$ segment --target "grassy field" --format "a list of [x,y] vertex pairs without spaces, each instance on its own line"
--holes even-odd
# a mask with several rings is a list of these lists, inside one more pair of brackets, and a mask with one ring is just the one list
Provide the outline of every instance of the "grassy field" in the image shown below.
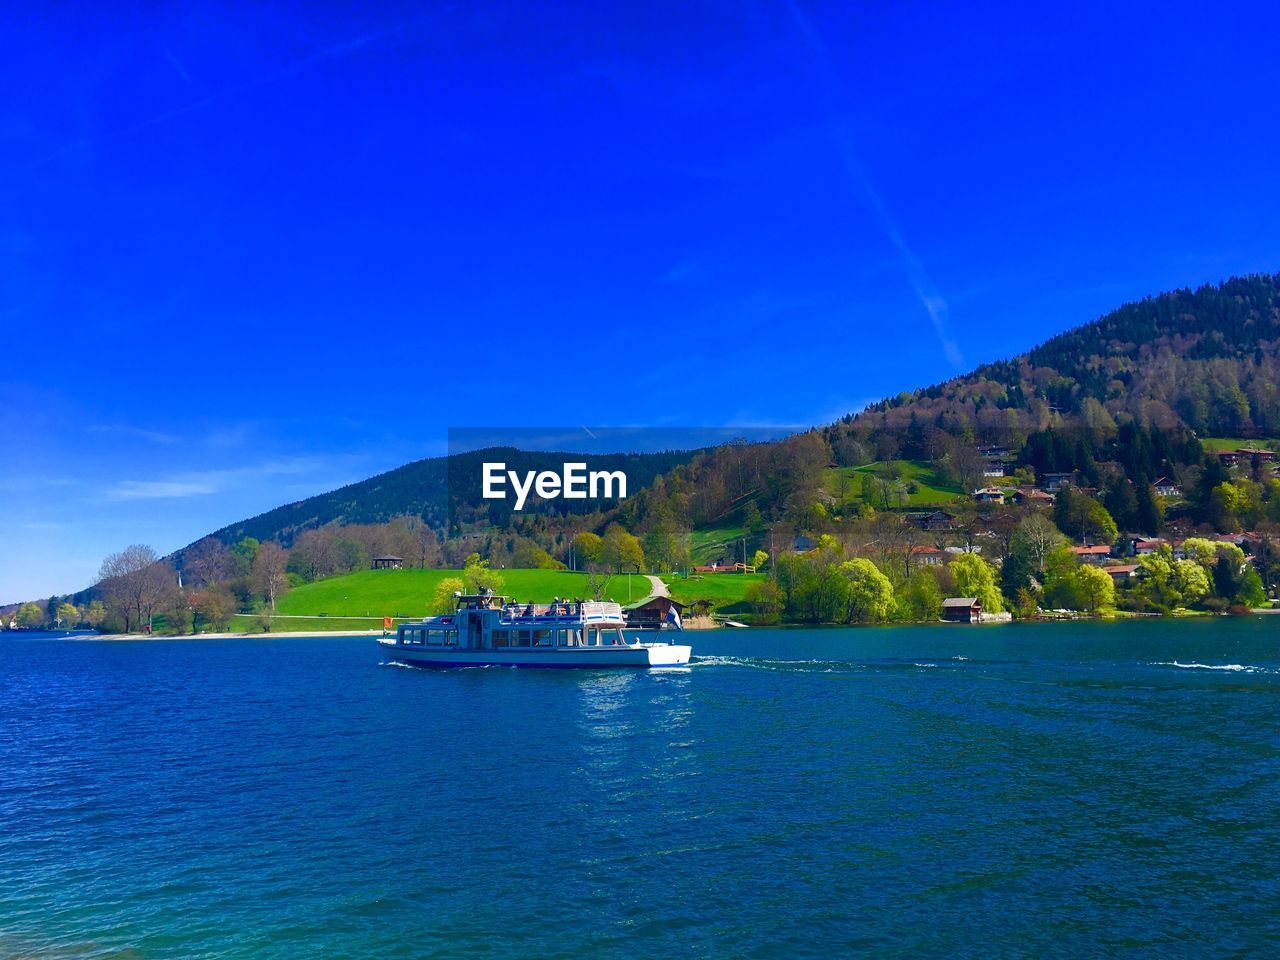
[[698,600],[711,600],[718,612],[733,613],[746,613],[745,594],[750,585],[767,579],[765,574],[714,574],[686,578],[664,575],[663,580],[668,584],[670,595],[681,602],[689,603]]
[[722,556],[736,561],[742,559],[742,549],[741,538],[746,537],[749,543],[748,556],[755,550],[749,545],[755,540],[744,524],[739,510],[715,523],[691,532],[689,539],[690,555],[694,565],[708,564]]
[[1234,450],[1242,447],[1247,448],[1276,449],[1276,441],[1267,439],[1218,437],[1201,438],[1201,444],[1205,451],[1214,452],[1225,450]]
[[948,503],[962,496],[963,492],[958,485],[952,483],[941,476],[926,461],[904,460],[871,463],[858,467],[840,467],[828,469],[825,474],[824,481],[828,493],[839,503],[856,503],[862,500],[863,481],[870,476],[883,476],[887,468],[896,479],[909,486],[914,484],[916,489],[908,493],[907,505],[915,507]]
[[[405,570],[365,571],[299,586],[279,599],[273,630],[356,630],[381,628],[383,616],[410,618],[426,615],[428,603],[440,581],[447,577],[461,577],[458,570]],[[520,601],[548,602],[555,597],[582,597],[588,594],[585,574],[564,571],[526,570],[501,570],[504,593]],[[641,599],[649,593],[649,582],[642,576],[630,576],[623,575],[610,578],[604,591],[608,598],[624,603],[631,599]],[[231,629],[242,632],[256,632],[259,628],[257,618],[248,614],[235,617]]]

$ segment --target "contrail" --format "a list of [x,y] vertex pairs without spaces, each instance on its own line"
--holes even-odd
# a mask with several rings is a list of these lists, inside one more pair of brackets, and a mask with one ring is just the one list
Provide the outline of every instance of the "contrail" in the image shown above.
[[163,51],[166,57],[185,82],[190,83],[191,79],[188,73],[182,63],[173,53],[167,45],[163,45]]
[[[922,262],[907,242],[882,197],[876,189],[860,160],[848,127],[844,122],[835,120],[830,125],[844,168],[857,190],[873,213],[886,237],[894,248],[915,294],[931,320],[947,361],[954,368],[961,369],[967,365],[951,329],[948,305],[937,289]],[[788,0],[788,8],[799,31],[814,51],[826,81],[834,90],[840,85],[825,44],[796,0]]]
[[[298,74],[322,62],[354,54],[388,37],[408,29],[418,27],[452,12],[453,6],[448,6],[432,14],[332,45],[276,70],[226,88],[199,99],[99,136],[74,141],[27,165],[25,171],[37,169],[73,151],[88,147],[103,139],[130,135],[202,109],[226,99],[238,96],[278,80]],[[165,54],[186,79],[186,72],[166,48]]]

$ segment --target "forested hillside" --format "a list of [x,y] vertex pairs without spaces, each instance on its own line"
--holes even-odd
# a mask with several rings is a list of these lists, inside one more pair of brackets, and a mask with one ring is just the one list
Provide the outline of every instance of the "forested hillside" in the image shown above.
[[[1009,360],[983,366],[971,374],[883,401],[834,423],[768,443],[733,442],[707,450],[651,454],[565,455],[496,448],[415,463],[223,528],[161,561],[142,544],[107,559],[100,588],[28,607],[28,620],[81,617],[99,593],[124,627],[150,620],[137,591],[129,608],[112,585],[151,575],[164,586],[181,574],[187,606],[171,611],[177,623],[200,597],[215,624],[226,610],[274,610],[277,594],[290,585],[368,569],[384,553],[411,567],[465,569],[471,585],[498,583],[500,569],[583,570],[595,573],[692,571],[737,563],[767,571],[748,601],[761,623],[771,619],[852,620],[928,617],[941,593],[981,596],[988,611],[1008,606],[1032,616],[1041,605],[1094,612],[1118,604],[1136,610],[1169,610],[1195,603],[1208,610],[1256,606],[1280,579],[1280,391],[1280,276],[1251,276],[1134,302]],[[480,496],[481,463],[500,460],[521,473],[577,459],[593,470],[624,470],[631,486],[624,501],[551,499],[525,511]]]
[[1058,336],[1020,356],[981,367],[968,375],[888,399],[845,421],[906,430],[912,417],[956,432],[966,430],[990,437],[1047,428],[1057,416],[1089,427],[1128,417],[1147,427],[1163,429],[1185,426],[1199,434],[1243,437],[1280,434],[1280,275],[1253,275],[1203,287],[1172,292],[1128,304],[1098,319]]
[[[1258,275],[1152,297],[1122,307],[1012,359],[986,365],[968,375],[890,398],[831,425],[773,443],[727,445],[712,451],[586,458],[603,469],[625,468],[632,482],[631,497],[618,507],[564,499],[523,513],[479,496],[480,461],[500,457],[519,470],[545,463],[545,455],[504,449],[419,461],[348,487],[282,507],[216,531],[211,537],[227,545],[246,537],[290,545],[305,531],[348,525],[383,525],[400,517],[429,531],[450,561],[475,548],[497,560],[509,559],[526,540],[562,559],[575,532],[619,523],[647,541],[665,563],[712,558],[736,538],[742,547],[763,545],[764,531],[784,523],[788,533],[814,529],[857,506],[906,509],[945,488],[949,499],[980,484],[983,472],[982,445],[1005,447],[1009,469],[1024,468],[1028,478],[1054,471],[1076,471],[1117,513],[1120,527],[1154,533],[1162,526],[1147,487],[1163,475],[1201,492],[1184,512],[1191,522],[1232,525],[1212,504],[1204,482],[1201,438],[1215,435],[1249,439],[1280,434],[1280,276]],[[856,480],[856,504],[850,504],[844,476]],[[1215,469],[1205,481],[1224,482]]]

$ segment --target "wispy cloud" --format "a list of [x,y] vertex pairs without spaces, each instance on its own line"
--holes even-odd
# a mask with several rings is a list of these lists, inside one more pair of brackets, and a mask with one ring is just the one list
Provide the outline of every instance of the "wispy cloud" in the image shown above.
[[116,481],[98,494],[96,499],[113,502],[159,499],[175,499],[212,495],[270,480],[295,477],[308,479],[307,488],[325,484],[328,478],[336,476],[345,477],[350,471],[349,458],[283,457],[232,468],[181,472],[154,479],[127,479]]
[[22,523],[21,527],[26,530],[34,532],[44,533],[66,529],[69,525],[63,522],[53,521],[33,520]]
[[683,261],[670,267],[660,278],[661,283],[671,285],[685,285],[697,282],[702,278],[703,270],[701,264],[695,261]]
[[87,427],[90,432],[101,434],[111,434],[131,437],[153,443],[168,445],[176,444],[182,442],[180,437],[162,431],[131,425],[103,424],[92,424]]
[[173,481],[149,481],[125,480],[117,483],[106,491],[103,498],[110,501],[119,501],[184,498],[212,494],[218,492],[218,487],[208,483]]
[[[965,359],[951,328],[948,303],[941,295],[924,265],[904,236],[895,218],[861,162],[847,123],[837,118],[830,125],[845,170],[894,250],[919,302],[929,317],[948,363],[957,370],[965,366]],[[840,83],[824,41],[796,0],[789,0],[788,8],[799,32],[815,53],[815,60],[830,88],[838,93]]]
[[725,425],[767,431],[778,431],[799,432],[808,430],[815,426],[824,426],[835,422],[848,415],[858,413],[880,398],[874,397],[849,400],[834,397],[823,407],[801,416],[795,421],[762,417],[749,410],[740,410],[727,421]]

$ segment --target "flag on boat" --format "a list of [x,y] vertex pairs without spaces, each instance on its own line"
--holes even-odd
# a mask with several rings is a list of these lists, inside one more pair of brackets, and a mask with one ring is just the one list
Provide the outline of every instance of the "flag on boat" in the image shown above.
[[679,613],[675,607],[671,606],[668,610],[666,617],[667,622],[677,630],[683,630],[683,625]]

